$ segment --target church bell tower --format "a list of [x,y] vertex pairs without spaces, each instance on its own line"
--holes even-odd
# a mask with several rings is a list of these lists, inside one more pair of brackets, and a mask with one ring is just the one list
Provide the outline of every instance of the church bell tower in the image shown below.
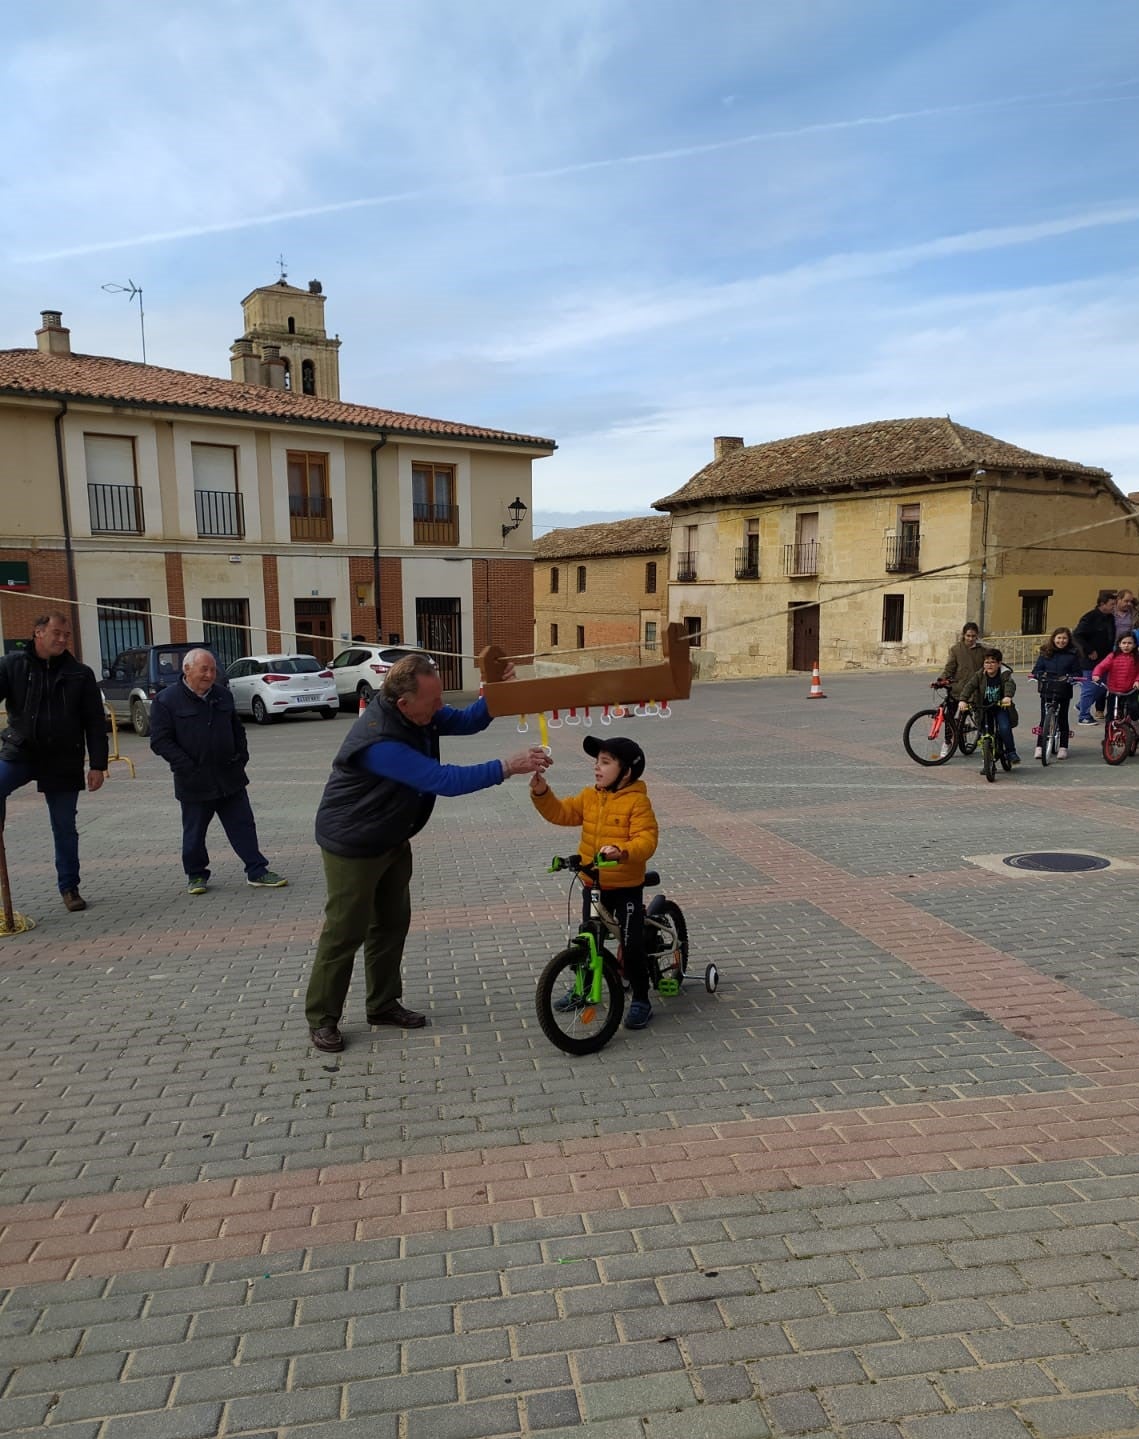
[[325,297],[319,280],[310,280],[307,291],[289,285],[284,272],[276,283],[253,290],[242,302],[245,332],[231,347],[232,379],[328,399],[340,399],[338,355],[340,339],[327,337],[324,324]]

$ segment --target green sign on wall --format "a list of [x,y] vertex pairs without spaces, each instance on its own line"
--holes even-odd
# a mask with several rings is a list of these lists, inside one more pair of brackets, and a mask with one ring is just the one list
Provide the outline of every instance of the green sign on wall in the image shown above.
[[29,567],[27,562],[11,561],[0,559],[0,588],[17,589],[26,589],[30,587]]

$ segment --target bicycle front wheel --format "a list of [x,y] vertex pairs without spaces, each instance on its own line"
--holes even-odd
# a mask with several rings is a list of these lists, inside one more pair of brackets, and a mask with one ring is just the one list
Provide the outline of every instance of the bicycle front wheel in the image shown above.
[[957,716],[953,722],[957,737],[957,748],[962,755],[969,756],[975,752],[979,741],[979,735],[972,712],[968,711],[964,714]]
[[580,945],[571,947],[553,957],[544,968],[538,982],[535,1004],[538,1021],[543,1032],[553,1045],[571,1055],[584,1055],[598,1051],[611,1039],[621,1022],[625,1000],[623,986],[615,965],[607,961],[603,966],[601,995],[595,1003],[585,997],[590,987],[592,974],[588,952]]
[[988,782],[994,782],[996,775],[995,743],[991,734],[983,734],[980,741],[982,750],[983,773]]
[[944,719],[942,709],[936,708],[919,711],[908,720],[903,731],[903,744],[910,757],[922,766],[936,766],[946,763],[952,755],[957,743],[956,729],[953,721]]
[[1040,736],[1041,760],[1042,766],[1046,767],[1050,761],[1055,755],[1058,748],[1058,729],[1057,718],[1054,712],[1049,710],[1046,714],[1043,730]]
[[1126,726],[1113,720],[1107,724],[1102,745],[1103,758],[1110,765],[1116,766],[1122,764],[1128,758],[1130,737]]

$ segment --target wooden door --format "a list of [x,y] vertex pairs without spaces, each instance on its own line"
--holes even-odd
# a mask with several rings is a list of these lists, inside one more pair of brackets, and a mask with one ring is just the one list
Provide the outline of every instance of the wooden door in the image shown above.
[[796,670],[810,671],[819,658],[819,606],[814,604],[802,604],[794,607],[791,612],[792,632],[792,658],[791,669]]
[[294,601],[294,627],[296,631],[296,652],[311,655],[327,666],[333,657],[332,602],[326,599],[309,599]]

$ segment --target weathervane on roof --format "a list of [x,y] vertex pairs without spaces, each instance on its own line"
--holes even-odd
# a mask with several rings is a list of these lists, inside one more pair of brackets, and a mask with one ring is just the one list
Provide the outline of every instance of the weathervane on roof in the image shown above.
[[136,286],[133,280],[128,280],[127,285],[112,283],[104,284],[101,288],[106,292],[127,294],[128,302],[133,301],[137,296],[139,304],[140,325],[142,345],[142,363],[146,363],[146,349],[144,316],[142,296],[143,294],[142,287]]
[[287,271],[285,258],[282,252],[278,257],[277,262],[280,270],[279,279],[279,283],[285,283],[287,279]]

